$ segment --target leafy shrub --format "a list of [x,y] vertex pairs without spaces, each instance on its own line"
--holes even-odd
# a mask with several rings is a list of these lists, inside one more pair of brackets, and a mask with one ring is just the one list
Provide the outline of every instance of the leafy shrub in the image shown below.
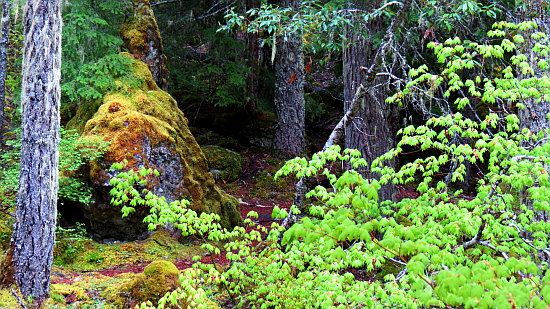
[[[79,169],[89,160],[94,160],[99,158],[103,155],[107,148],[107,143],[102,140],[95,138],[81,137],[73,130],[67,130],[61,129],[59,164],[60,175],[59,180],[59,197],[65,198],[87,204],[91,202],[91,189],[83,182],[79,178]],[[21,140],[19,138],[5,142],[10,148],[0,155],[0,187],[3,193],[1,200],[3,204],[14,205],[18,188],[20,159]],[[21,135],[18,130],[17,135]]]
[[[401,139],[396,148],[374,161],[372,168],[383,176],[379,180],[365,179],[355,169],[367,165],[358,150],[342,150],[336,145],[309,158],[296,158],[287,162],[275,176],[324,177],[329,184],[316,187],[306,195],[310,200],[308,215],[286,230],[274,222],[269,231],[248,218],[244,222],[252,228],[235,227],[231,232],[219,229],[215,215],[200,220],[197,214],[183,208],[187,203],[169,204],[147,191],[140,192],[127,187],[130,176],[141,182],[154,171],[127,172],[121,180],[115,180],[114,199],[131,205],[136,200],[154,204],[152,215],[148,219],[152,227],[159,223],[172,222],[186,235],[195,233],[210,241],[202,246],[214,254],[224,252],[231,265],[223,272],[213,264],[196,263],[197,276],[187,279],[188,284],[208,286],[207,294],[222,293],[240,307],[263,308],[383,308],[387,307],[546,308],[550,305],[550,275],[548,271],[550,222],[540,219],[550,208],[549,154],[548,130],[535,134],[520,126],[518,117],[503,108],[476,119],[468,119],[459,112],[433,117],[420,126],[409,126],[400,131]],[[491,34],[501,39],[495,45],[483,45],[454,39],[440,45],[432,43],[438,59],[447,66],[441,75],[428,74],[426,67],[413,72],[415,78],[403,91],[388,100],[402,102],[406,96],[417,91],[428,95],[433,84],[445,85],[447,98],[456,93],[472,95],[456,98],[455,107],[460,111],[474,98],[522,108],[517,98],[549,98],[550,88],[547,76],[531,76],[532,69],[525,56],[517,53],[510,57],[513,67],[503,67],[499,77],[463,81],[460,71],[483,68],[484,62],[475,59],[503,58],[506,52],[516,51],[523,38],[514,33],[514,42],[505,39],[506,32],[532,28],[532,23],[517,25],[499,23]],[[418,198],[378,202],[378,189],[385,183],[407,184],[417,180]],[[475,190],[469,197],[450,185],[467,177],[465,162],[481,167]],[[406,146],[428,154],[394,170],[383,165],[384,161],[394,159]],[[164,296],[161,304],[191,297],[191,293],[182,291]],[[545,68],[548,55],[547,41],[536,46],[541,57],[537,64]],[[273,216],[282,218],[289,214],[275,207]],[[337,174],[332,167],[336,164],[351,168]],[[290,210],[298,215],[301,210],[293,206]],[[535,38],[545,38],[544,34],[534,33]]]
[[116,24],[121,24],[124,18],[124,13],[128,5],[129,1],[102,0],[96,1],[74,1],[63,7],[63,19],[64,23],[63,32],[63,72],[62,85],[63,103],[72,105],[79,104],[82,100],[87,101],[97,98],[102,91],[109,90],[114,84],[111,75],[119,75],[123,72],[130,72],[123,58],[117,55],[120,51],[120,47],[123,43],[118,34]]

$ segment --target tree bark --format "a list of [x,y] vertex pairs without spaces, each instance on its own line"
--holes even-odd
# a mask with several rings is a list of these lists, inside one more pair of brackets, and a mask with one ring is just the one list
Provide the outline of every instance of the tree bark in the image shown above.
[[[526,2],[526,11],[521,13],[524,20],[531,20],[537,23],[539,29],[531,29],[528,33],[529,37],[526,37],[528,43],[524,52],[527,56],[530,64],[534,71],[533,74],[534,77],[540,77],[550,73],[548,70],[542,70],[538,65],[539,55],[533,51],[534,42],[530,35],[535,32],[541,32],[545,33],[547,37],[550,37],[550,16],[545,12],[546,8],[543,4],[544,1],[531,0]],[[535,98],[526,98],[522,102],[526,108],[519,110],[518,114],[520,121],[521,127],[529,129],[533,134],[538,135],[542,132],[550,129],[550,122],[547,117],[550,113],[550,102],[544,100],[537,103]],[[547,222],[550,218],[550,214],[545,211],[535,211],[534,220],[538,222],[543,221]],[[539,257],[541,263],[545,262],[550,264],[550,257],[541,250]],[[524,201],[529,207],[533,207],[533,201],[528,199]],[[548,133],[544,133],[544,137],[548,137]],[[547,171],[550,172],[547,166]]]
[[50,277],[56,226],[56,209],[58,185],[58,150],[60,117],[59,113],[61,64],[61,0],[28,0],[25,7],[24,28],[25,33],[21,100],[22,104],[22,135],[21,164],[16,215],[16,221],[12,238],[14,279],[24,297],[32,297],[34,304],[39,306],[49,293]]
[[[260,57],[259,54],[260,50],[259,45],[259,38],[257,33],[246,33],[246,40],[248,55],[248,59],[247,60],[249,71],[247,75],[247,87],[246,110],[255,117],[258,116],[257,102],[259,86],[258,80],[260,69],[259,61]],[[260,3],[258,0],[246,0],[246,9],[248,10],[259,7]]]
[[[528,129],[535,134],[550,128],[550,122],[546,116],[550,113],[550,102],[544,101],[537,103],[535,98],[529,98],[522,101],[525,106],[524,109],[519,110],[519,116],[522,126]],[[544,8],[541,1],[532,0],[526,2],[527,6],[527,10],[524,14],[526,21],[527,20],[532,20],[538,24],[539,28],[537,29],[532,29],[529,34],[536,32],[543,32],[550,38],[550,16],[545,13]],[[528,42],[530,43],[524,52],[525,52],[531,65],[534,70],[533,76],[540,77],[550,72],[541,70],[537,64],[539,56],[533,51],[534,43],[531,38],[527,38]],[[526,16],[528,14],[531,16]]]
[[[275,154],[283,158],[288,158],[298,156],[304,154],[306,146],[305,133],[305,110],[304,87],[304,67],[301,34],[297,33],[293,33],[284,38],[279,37],[276,44],[277,52],[275,59],[275,73],[276,77],[275,104],[277,116],[277,121],[273,146]],[[278,5],[287,6],[297,9],[301,1],[299,0],[281,0]]]
[[9,33],[11,22],[10,14],[11,10],[11,3],[7,0],[2,0],[2,14],[0,23],[0,27],[2,32],[0,38],[0,147],[4,145],[4,118],[6,85],[7,67],[7,58],[9,46]]
[[[352,23],[356,24],[347,28],[347,45],[344,50],[344,85],[345,113],[349,110],[352,101],[359,85],[364,84],[367,93],[360,98],[360,107],[348,121],[345,130],[345,147],[359,150],[368,163],[368,169],[360,171],[364,177],[378,179],[379,175],[370,171],[370,166],[374,159],[390,150],[394,144],[394,130],[391,125],[393,114],[393,107],[385,102],[389,89],[382,85],[384,81],[380,78],[368,79],[367,73],[371,73],[365,68],[373,66],[376,68],[380,67],[379,61],[375,44],[371,38],[378,32],[382,31],[384,25],[381,18],[376,18],[363,25],[357,20]],[[381,6],[383,1],[376,1],[356,0],[351,4],[353,9],[359,9],[369,12]],[[381,201],[393,199],[395,190],[393,184],[382,185],[378,196]],[[395,162],[389,162],[391,166]]]

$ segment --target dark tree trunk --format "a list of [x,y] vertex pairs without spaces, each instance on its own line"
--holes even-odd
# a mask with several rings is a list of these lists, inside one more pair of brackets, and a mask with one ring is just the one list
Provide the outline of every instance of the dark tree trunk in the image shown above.
[[11,22],[10,14],[11,10],[11,3],[7,0],[2,0],[2,14],[0,24],[1,31],[0,42],[0,148],[4,143],[4,118],[6,85],[7,67],[7,58],[9,46],[9,33]]
[[162,41],[157,23],[152,9],[149,0],[132,0],[133,10],[133,17],[124,23],[121,28],[121,35],[127,49],[138,59],[147,64],[151,72],[156,83],[161,89],[166,90],[167,82],[169,74],[166,64],[166,57],[164,54]]
[[[279,37],[276,44],[277,52],[275,59],[276,89],[275,92],[275,104],[277,116],[277,123],[276,127],[273,147],[276,154],[281,157],[286,158],[297,156],[304,154],[306,145],[305,134],[305,110],[304,87],[304,67],[301,35],[300,33],[289,34],[286,38]],[[281,0],[278,5],[291,7],[295,9],[300,5],[301,0]]]
[[[381,18],[377,18],[365,24],[359,20],[353,21],[353,26],[348,27],[347,40],[348,45],[344,50],[344,89],[345,111],[347,111],[359,85],[364,84],[367,93],[360,98],[360,109],[348,120],[345,131],[345,148],[359,149],[369,165],[366,170],[360,171],[365,177],[378,179],[380,175],[370,172],[370,165],[374,159],[390,150],[394,144],[394,130],[391,125],[393,112],[393,107],[384,102],[389,92],[387,87],[381,86],[383,82],[380,77],[368,80],[367,68],[374,65],[375,71],[380,65],[372,62],[380,61],[376,57],[376,48],[372,38],[376,33],[384,30]],[[373,1],[357,0],[352,4],[352,8],[370,11],[381,6],[383,1]],[[395,189],[391,183],[383,186],[379,192],[380,201],[393,199]]]
[[[536,102],[536,98],[526,98],[522,102],[526,108],[519,110],[519,116],[521,127],[529,129],[533,134],[537,135],[541,132],[550,129],[550,122],[547,117],[550,113],[550,102],[544,100],[540,102]],[[546,8],[543,4],[544,1],[531,0],[526,2],[526,11],[522,13],[524,20],[531,20],[537,23],[539,29],[533,29],[528,33],[539,32],[544,32],[546,36],[550,36],[550,16],[545,12]],[[533,51],[534,43],[531,38],[527,38],[528,44],[523,52],[527,55],[529,61],[534,71],[533,76],[540,77],[550,73],[548,70],[541,70],[538,65],[539,55]],[[550,214],[545,211],[535,211],[535,221],[543,221],[547,222],[550,218]],[[539,256],[541,262],[550,263],[550,257],[542,251]],[[527,204],[532,207],[532,201],[526,200]],[[547,133],[544,137],[548,137]],[[547,167],[549,173],[550,171]]]
[[[254,116],[258,116],[257,103],[259,84],[258,80],[260,68],[259,62],[260,58],[259,38],[257,33],[246,33],[246,39],[248,55],[248,65],[249,71],[247,75],[247,91],[246,106],[247,112],[251,113]],[[247,10],[259,7],[260,4],[258,0],[247,0],[246,10]]]
[[21,99],[22,103],[22,133],[21,164],[16,215],[16,221],[12,238],[14,279],[24,297],[31,297],[38,306],[49,294],[50,277],[56,226],[56,211],[58,180],[58,150],[60,117],[59,112],[60,97],[61,39],[61,0],[28,0],[25,8],[24,27],[25,34]]
[[[550,113],[550,102],[544,101],[537,103],[535,98],[530,98],[522,101],[526,108],[519,110],[519,116],[522,126],[529,129],[532,132],[536,134],[546,129],[550,128],[550,122],[546,116]],[[538,24],[538,29],[532,29],[532,32],[541,32],[546,33],[547,36],[550,36],[550,16],[546,13],[541,1],[531,0],[533,1],[527,1],[527,9],[524,15],[526,20],[532,20]],[[548,70],[544,71],[538,67],[539,56],[533,51],[534,43],[528,45],[525,51],[532,68],[534,69],[534,76],[541,77],[545,74],[549,74]]]

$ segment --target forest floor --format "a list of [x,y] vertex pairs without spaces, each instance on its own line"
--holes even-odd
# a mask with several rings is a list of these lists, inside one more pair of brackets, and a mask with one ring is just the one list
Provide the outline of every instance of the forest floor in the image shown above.
[[[76,235],[74,231],[68,231],[64,238],[58,239],[55,261],[51,279],[52,285],[52,298],[48,303],[48,308],[110,308],[109,300],[113,287],[121,285],[131,280],[154,260],[167,260],[173,262],[180,271],[190,267],[195,263],[191,258],[196,255],[202,256],[202,262],[219,264],[223,266],[229,264],[223,254],[211,256],[200,248],[200,240],[189,237],[179,242],[174,232],[159,230],[146,240],[129,242],[98,243],[88,238],[83,231]],[[221,188],[238,199],[240,203],[240,212],[243,218],[251,211],[258,212],[258,218],[254,219],[256,223],[268,227],[276,220],[270,216],[274,205],[287,210],[291,206],[294,193],[293,178],[273,180],[273,176],[284,162],[274,159],[266,152],[248,151],[241,154],[246,158],[241,177],[233,183],[218,182]],[[15,305],[7,291],[2,291],[0,295],[0,308],[9,307]]]
[[[51,298],[45,307],[52,308],[117,308],[110,303],[115,288],[131,281],[153,261],[166,260],[174,263],[179,270],[187,269],[195,263],[192,259],[193,256],[202,256],[201,262],[214,263],[224,266],[229,264],[224,254],[211,256],[200,248],[201,240],[190,237],[178,240],[176,233],[165,230],[159,230],[146,240],[129,242],[98,243],[88,238],[84,230],[69,230],[58,235],[54,265],[51,278],[52,286]],[[246,151],[240,154],[246,159],[241,177],[237,181],[229,183],[222,182],[218,183],[221,188],[238,199],[240,203],[240,212],[243,218],[251,211],[258,212],[258,217],[255,222],[268,228],[276,220],[270,217],[274,206],[289,210],[294,196],[294,179],[290,177],[274,180],[273,177],[284,161],[273,159],[268,153],[260,151]],[[0,308],[18,308],[18,302],[9,290],[0,290]],[[403,186],[398,194],[402,197],[413,194]]]

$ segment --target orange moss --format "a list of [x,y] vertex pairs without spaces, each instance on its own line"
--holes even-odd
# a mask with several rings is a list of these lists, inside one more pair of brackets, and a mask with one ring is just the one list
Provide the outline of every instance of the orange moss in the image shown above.
[[157,168],[144,154],[144,144],[151,149],[163,146],[176,157],[181,165],[183,183],[172,191],[178,198],[189,195],[192,199],[192,208],[199,212],[214,212],[222,217],[222,226],[229,227],[241,224],[242,220],[237,210],[238,202],[233,197],[229,196],[215,186],[215,181],[209,172],[205,157],[188,128],[188,122],[172,97],[157,86],[147,66],[126,53],[122,55],[133,59],[133,75],[117,82],[122,82],[121,89],[104,95],[102,103],[93,117],[86,104],[80,108],[89,110],[77,114],[82,118],[70,120],[73,126],[78,127],[84,122],[84,136],[98,136],[110,143],[102,162],[92,162],[90,168],[90,180],[96,184],[107,183],[110,178],[106,171],[112,163],[126,159],[129,163],[130,168],[148,167]]

